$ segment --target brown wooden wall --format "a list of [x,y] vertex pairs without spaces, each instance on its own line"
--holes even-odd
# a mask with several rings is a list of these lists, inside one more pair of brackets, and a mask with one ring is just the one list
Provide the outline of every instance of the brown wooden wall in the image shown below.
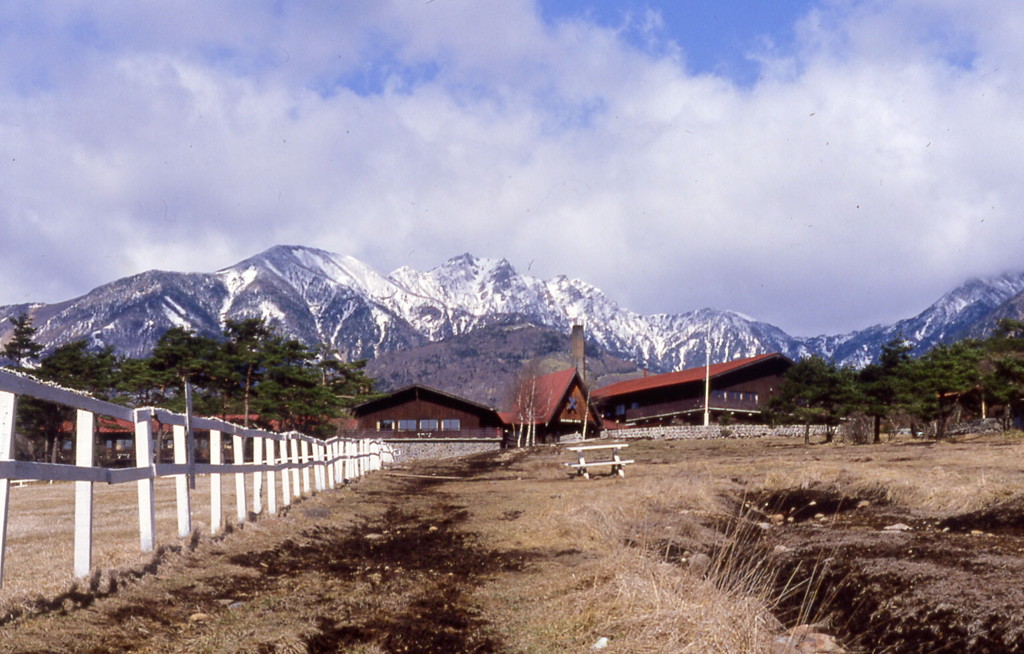
[[500,429],[502,425],[495,411],[460,401],[458,398],[426,392],[411,391],[377,401],[365,409],[357,411],[356,419],[357,427],[364,430],[377,430],[381,421],[394,420],[396,429],[398,420],[417,420],[417,428],[409,431],[417,432],[423,431],[418,425],[420,420],[437,420],[438,428],[432,431],[443,432],[442,420],[460,420],[460,432],[490,429]]

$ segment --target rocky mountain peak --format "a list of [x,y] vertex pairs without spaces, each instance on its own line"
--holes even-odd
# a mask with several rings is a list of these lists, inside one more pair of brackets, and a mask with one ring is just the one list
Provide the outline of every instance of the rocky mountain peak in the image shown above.
[[[145,355],[167,328],[180,325],[201,333],[219,334],[225,320],[261,316],[289,335],[313,344],[328,343],[350,358],[365,358],[469,333],[483,327],[514,322],[567,332],[571,323],[586,322],[588,339],[611,353],[656,372],[702,365],[709,350],[714,361],[778,351],[794,358],[817,353],[845,364],[863,365],[872,361],[883,344],[899,333],[925,348],[964,335],[1024,292],[1024,272],[971,280],[950,292],[920,314],[889,326],[877,326],[842,335],[795,339],[776,327],[738,313],[707,308],[679,314],[640,315],[622,307],[591,284],[562,275],[546,281],[518,273],[507,259],[487,259],[464,253],[425,273],[405,266],[385,277],[358,259],[308,247],[281,244],[214,273],[181,273],[153,271],[111,282],[81,297],[58,304],[40,306],[33,311],[40,341],[52,347],[81,337],[130,355]],[[26,305],[0,307],[0,319],[19,313]]]

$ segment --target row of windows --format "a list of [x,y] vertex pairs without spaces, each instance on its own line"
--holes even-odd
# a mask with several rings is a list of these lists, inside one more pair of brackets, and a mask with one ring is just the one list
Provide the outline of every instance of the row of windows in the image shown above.
[[381,420],[377,422],[378,431],[461,431],[461,421],[458,419],[446,419],[442,420],[432,419],[422,419],[418,420],[410,419],[403,419],[399,420]]
[[748,401],[756,403],[758,402],[758,394],[753,392],[731,391],[713,391],[712,396],[716,399],[739,401]]

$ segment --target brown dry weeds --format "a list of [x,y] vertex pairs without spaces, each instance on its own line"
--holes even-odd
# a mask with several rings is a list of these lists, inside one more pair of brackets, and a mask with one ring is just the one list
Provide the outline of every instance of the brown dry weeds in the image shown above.
[[[1003,509],[1024,496],[1020,438],[993,436],[934,444],[911,442],[866,446],[805,446],[797,440],[639,442],[631,444],[629,476],[573,480],[559,463],[569,459],[556,446],[420,464],[371,475],[349,488],[301,500],[280,518],[263,518],[221,539],[201,538],[195,548],[164,555],[159,573],[90,595],[86,587],[40,615],[21,617],[4,625],[0,651],[409,652],[585,652],[601,637],[609,639],[605,652],[765,652],[784,627],[775,615],[801,620],[828,618],[848,596],[840,591],[845,579],[878,583],[856,559],[901,562],[903,551],[862,548],[878,539],[883,522],[900,516],[936,526],[925,534],[941,550],[943,533],[959,538],[957,566],[967,557],[992,557],[998,540],[998,564],[1019,564],[1017,513]],[[854,624],[848,612],[845,625],[871,635],[853,643],[864,651],[929,651],[927,641],[884,640],[885,625],[870,633],[871,612],[861,607]],[[113,566],[145,562],[126,552],[135,546],[133,497],[107,521],[112,551],[127,548]],[[26,529],[12,542],[11,573],[17,574],[15,561],[65,559],[44,547],[61,539],[33,540]],[[20,501],[21,512],[38,505],[46,517],[31,517],[37,535],[59,520],[60,489],[35,488],[15,492],[57,493],[47,501]],[[805,572],[830,557],[849,563],[839,577],[822,567],[808,579]],[[172,492],[165,490],[160,521],[173,532]],[[1002,524],[1006,533],[988,538],[968,534],[981,524]],[[785,511],[795,521],[766,529],[764,522],[772,511]],[[923,602],[908,608],[907,616],[927,622],[928,610]],[[793,556],[783,560],[770,554],[775,544],[786,544]],[[812,500],[830,514],[819,520],[806,508]],[[54,574],[44,562],[27,576]],[[3,590],[8,606],[17,604],[17,591]],[[855,534],[847,562],[842,538]],[[976,651],[1016,651],[1014,642],[1003,640],[1004,649]],[[165,530],[162,542],[177,542]]]

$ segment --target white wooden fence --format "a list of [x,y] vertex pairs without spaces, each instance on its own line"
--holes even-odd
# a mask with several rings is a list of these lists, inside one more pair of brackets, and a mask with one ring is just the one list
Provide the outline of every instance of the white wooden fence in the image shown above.
[[[155,408],[131,409],[0,369],[0,581],[2,585],[7,543],[10,483],[24,480],[73,481],[75,486],[74,575],[85,578],[92,568],[93,518],[93,486],[97,483],[119,484],[133,482],[137,483],[140,550],[147,552],[155,548],[154,479],[167,475],[175,478],[178,536],[185,539],[192,533],[191,490],[195,474],[211,475],[211,533],[219,533],[224,527],[221,487],[221,475],[235,475],[236,521],[242,524],[252,514],[277,514],[280,487],[280,506],[288,506],[294,498],[335,487],[379,468],[393,459],[390,448],[379,439],[313,438],[296,432],[278,433],[241,427],[218,419],[182,415]],[[74,465],[13,460],[18,397],[29,397],[73,408],[77,412]],[[96,416],[112,418],[134,424],[135,468],[107,468],[94,466]],[[172,426],[174,463],[154,462],[154,423]],[[188,445],[187,428],[209,432],[209,463],[198,463]],[[221,460],[227,438],[231,438],[231,463]],[[252,500],[247,500],[247,477]],[[247,439],[252,441],[251,449],[244,446]]]

